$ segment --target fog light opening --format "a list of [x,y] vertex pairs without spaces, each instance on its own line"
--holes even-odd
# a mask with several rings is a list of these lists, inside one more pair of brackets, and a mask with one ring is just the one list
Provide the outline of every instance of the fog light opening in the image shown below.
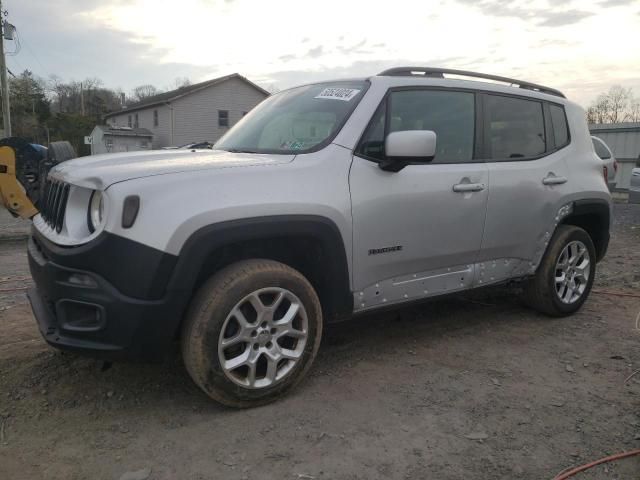
[[98,286],[95,280],[89,276],[84,274],[74,273],[68,276],[68,283],[75,285],[94,288]]

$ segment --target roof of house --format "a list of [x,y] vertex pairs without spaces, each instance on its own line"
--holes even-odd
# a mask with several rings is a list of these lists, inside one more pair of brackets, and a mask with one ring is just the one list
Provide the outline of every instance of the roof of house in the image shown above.
[[108,118],[112,116],[129,112],[153,106],[167,103],[184,96],[226,81],[235,78],[240,79],[266,96],[270,96],[270,93],[236,72],[229,75],[194,84],[181,87],[180,88],[148,97],[121,110],[108,113],[103,118]]
[[588,128],[590,132],[612,132],[635,131],[640,131],[640,122],[619,122],[621,123],[605,124],[589,124]]
[[101,129],[104,135],[119,136],[147,137],[153,137],[153,133],[149,130],[145,128],[137,128],[116,126],[96,125],[96,128]]

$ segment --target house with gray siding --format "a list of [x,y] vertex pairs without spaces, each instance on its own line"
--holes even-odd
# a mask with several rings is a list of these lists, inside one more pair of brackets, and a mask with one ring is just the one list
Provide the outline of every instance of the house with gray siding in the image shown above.
[[156,149],[169,146],[176,146],[194,142],[210,141],[214,143],[232,126],[236,123],[249,111],[268,96],[268,92],[239,74],[235,73],[230,75],[183,87],[146,98],[119,111],[108,113],[104,118],[107,125],[113,127],[145,128],[153,134],[152,148]]
[[148,129],[142,128],[133,128],[116,126],[100,125],[96,125],[90,135],[91,154],[112,153],[134,151],[147,150],[151,149],[152,143],[153,135]]
[[640,157],[640,122],[624,122],[612,124],[590,124],[589,128],[591,135],[598,137],[607,144],[618,162],[619,166],[616,176],[616,190],[628,190],[632,171]]

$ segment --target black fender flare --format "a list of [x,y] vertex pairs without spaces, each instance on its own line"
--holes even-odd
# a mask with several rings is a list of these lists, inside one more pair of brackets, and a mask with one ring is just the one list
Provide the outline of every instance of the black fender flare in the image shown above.
[[[600,261],[605,255],[607,251],[610,237],[611,213],[611,209],[610,202],[599,198],[593,198],[591,199],[581,199],[573,202],[573,208],[571,213],[561,221],[561,224],[567,224],[579,226],[587,231],[593,240],[597,256],[596,261]],[[592,219],[597,219],[596,223]]]
[[349,268],[343,238],[335,223],[326,217],[313,215],[278,215],[231,220],[205,226],[194,232],[182,246],[168,289],[175,291],[192,291],[196,285],[201,269],[207,259],[218,250],[237,243],[255,240],[304,236],[318,240],[330,261],[323,263],[323,275],[332,287],[325,290],[322,296],[324,317],[330,319],[350,316],[353,311],[353,297],[350,286]]

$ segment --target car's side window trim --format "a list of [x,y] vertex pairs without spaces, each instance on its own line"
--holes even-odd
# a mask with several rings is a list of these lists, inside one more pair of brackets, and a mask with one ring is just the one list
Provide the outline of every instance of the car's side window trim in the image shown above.
[[484,105],[481,92],[475,92],[475,123],[474,144],[473,157],[479,162],[484,162],[488,155],[487,146],[485,139]]
[[442,163],[434,162],[423,162],[419,161],[413,162],[408,162],[408,165],[451,165],[456,164],[479,163],[485,162],[481,156],[479,147],[484,144],[479,135],[479,124],[478,107],[482,108],[478,99],[479,91],[474,89],[454,88],[449,88],[438,86],[428,86],[412,85],[410,86],[391,87],[386,91],[384,96],[376,108],[366,127],[360,137],[353,151],[353,155],[358,157],[378,164],[383,160],[365,155],[360,150],[362,143],[372,128],[375,128],[374,123],[380,112],[381,107],[385,110],[384,140],[387,136],[390,128],[390,117],[388,113],[390,109],[391,101],[391,96],[394,92],[403,91],[427,91],[460,92],[474,94],[474,125],[472,157],[469,161],[451,162]]

